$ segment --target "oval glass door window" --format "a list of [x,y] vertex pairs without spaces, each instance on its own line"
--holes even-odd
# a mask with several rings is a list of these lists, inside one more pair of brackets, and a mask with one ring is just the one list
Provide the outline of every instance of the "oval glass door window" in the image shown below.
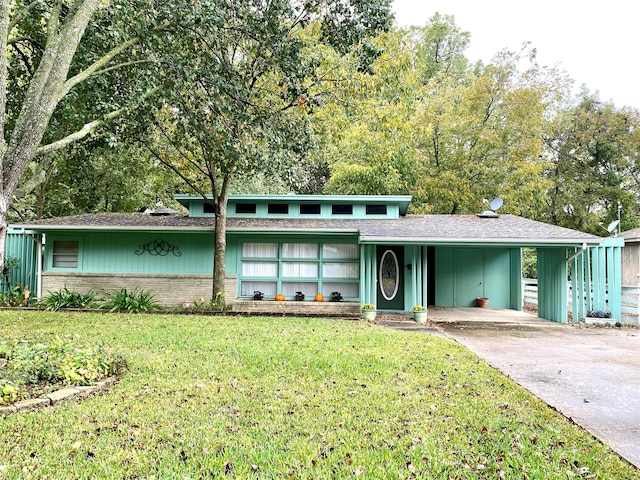
[[381,258],[379,268],[379,283],[382,295],[387,300],[393,300],[398,292],[399,284],[399,273],[400,273],[398,261],[396,254],[391,249],[384,252]]

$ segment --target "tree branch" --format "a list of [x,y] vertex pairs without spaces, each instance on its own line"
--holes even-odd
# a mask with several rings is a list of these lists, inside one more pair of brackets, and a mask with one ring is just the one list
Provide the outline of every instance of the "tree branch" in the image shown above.
[[47,145],[41,146],[36,150],[36,156],[39,156],[47,154],[60,150],[73,143],[83,138],[105,122],[125,113],[129,109],[123,108],[105,115],[102,119],[95,120],[86,124],[79,130],[57,141]]
[[13,22],[8,23],[8,32],[11,32],[23,19],[27,17],[31,9],[39,4],[43,4],[43,0],[36,0],[26,6],[25,7],[22,15],[17,15]]
[[98,60],[81,72],[73,77],[69,78],[64,84],[62,90],[60,99],[65,96],[74,86],[84,81],[97,73],[103,67],[111,61],[114,57],[136,44],[140,41],[139,37],[135,37],[117,46]]

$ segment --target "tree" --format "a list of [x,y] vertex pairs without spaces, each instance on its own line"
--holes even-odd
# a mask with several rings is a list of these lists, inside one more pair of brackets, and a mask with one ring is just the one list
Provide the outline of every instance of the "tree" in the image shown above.
[[280,0],[275,2],[247,1],[230,1],[214,29],[205,23],[193,29],[189,45],[183,44],[178,50],[185,53],[196,52],[171,65],[164,65],[167,75],[177,79],[171,98],[164,106],[153,111],[155,133],[140,139],[158,160],[182,179],[187,186],[211,204],[216,219],[213,294],[224,291],[227,201],[234,178],[267,172],[276,177],[303,157],[311,142],[306,116],[308,111],[319,103],[332,77],[329,72],[323,71],[324,53],[329,51],[345,54],[354,46],[356,60],[364,67],[376,52],[367,47],[366,36],[387,28],[391,20],[388,1],[360,0],[339,0],[299,2]]
[[[59,0],[50,2],[17,0],[5,1],[0,4],[0,94],[0,264],[4,250],[7,215],[24,174],[30,169],[37,170],[33,164],[83,138],[106,122],[126,112],[144,98],[150,85],[144,82],[151,75],[140,75],[137,82],[133,81],[134,74],[141,72],[134,67],[151,63],[146,50],[156,36],[151,33],[161,27],[166,15],[153,15],[143,6],[147,2],[125,1],[106,4],[100,0]],[[133,12],[145,12],[140,22],[132,24]],[[140,35],[146,29],[147,36]]]
[[542,218],[555,224],[599,235],[606,234],[604,226],[617,218],[619,209],[624,210],[623,229],[636,228],[640,219],[637,202],[640,192],[638,154],[640,150],[640,114],[635,110],[626,108],[618,109],[613,104],[600,101],[597,96],[585,90],[581,93],[575,106],[566,108],[555,117],[550,132],[544,139],[547,153],[552,162],[546,174],[551,183],[542,214]]
[[482,199],[501,195],[505,200],[505,211],[531,214],[537,197],[545,190],[541,174],[545,165],[540,159],[545,109],[557,88],[555,73],[537,66],[533,51],[526,49],[518,53],[500,52],[489,65],[471,65],[464,55],[470,36],[456,27],[452,17],[435,15],[425,27],[398,31],[379,37],[379,45],[385,52],[373,66],[374,76],[369,79],[361,78],[360,95],[347,95],[352,101],[330,106],[321,129],[329,131],[327,154],[331,172],[326,191],[333,193],[413,194],[412,211],[436,213],[473,213],[482,208]]

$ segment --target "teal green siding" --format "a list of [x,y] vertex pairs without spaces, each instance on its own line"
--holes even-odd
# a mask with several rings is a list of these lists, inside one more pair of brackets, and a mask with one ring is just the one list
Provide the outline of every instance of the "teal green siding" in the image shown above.
[[538,248],[537,252],[538,292],[538,316],[542,318],[561,323],[567,323],[567,317],[568,309],[567,305],[568,275],[566,248]]
[[14,257],[20,260],[19,266],[10,271],[9,279],[10,285],[2,285],[3,290],[19,285],[22,287],[27,286],[35,294],[37,287],[37,269],[39,246],[39,235],[24,235],[20,233],[9,231],[6,238],[5,253],[6,257]]
[[[48,233],[45,249],[45,271],[77,271],[99,273],[147,273],[170,274],[210,274],[213,270],[214,237],[212,232],[164,233],[132,232],[85,232],[75,235],[65,232],[64,234]],[[53,244],[57,240],[74,240],[79,242],[78,269],[61,269],[52,267]],[[164,254],[152,254],[145,246],[153,247],[152,243],[157,240],[165,241],[170,246],[176,248],[175,252],[171,251],[152,251]]]
[[517,257],[512,248],[477,248],[455,247],[436,247],[435,283],[436,301],[436,306],[456,306],[467,307],[476,305],[476,297],[489,297],[491,308],[514,308],[518,303],[515,297],[519,296],[519,291],[515,291],[518,284],[519,271]]

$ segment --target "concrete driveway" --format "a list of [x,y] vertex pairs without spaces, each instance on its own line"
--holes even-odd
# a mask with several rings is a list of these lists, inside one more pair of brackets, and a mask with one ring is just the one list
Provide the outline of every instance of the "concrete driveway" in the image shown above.
[[640,468],[640,329],[567,326],[542,320],[527,313],[507,310],[467,308],[441,309],[429,309],[430,320],[436,322],[438,329],[476,354],[541,399],[584,428],[636,466]]
[[429,309],[429,325],[420,325],[405,317],[382,317],[377,323],[394,329],[447,336],[464,346],[599,439],[635,466],[640,468],[640,329],[622,328],[584,327],[564,325],[540,319],[528,313],[509,310],[469,308],[433,308]]

